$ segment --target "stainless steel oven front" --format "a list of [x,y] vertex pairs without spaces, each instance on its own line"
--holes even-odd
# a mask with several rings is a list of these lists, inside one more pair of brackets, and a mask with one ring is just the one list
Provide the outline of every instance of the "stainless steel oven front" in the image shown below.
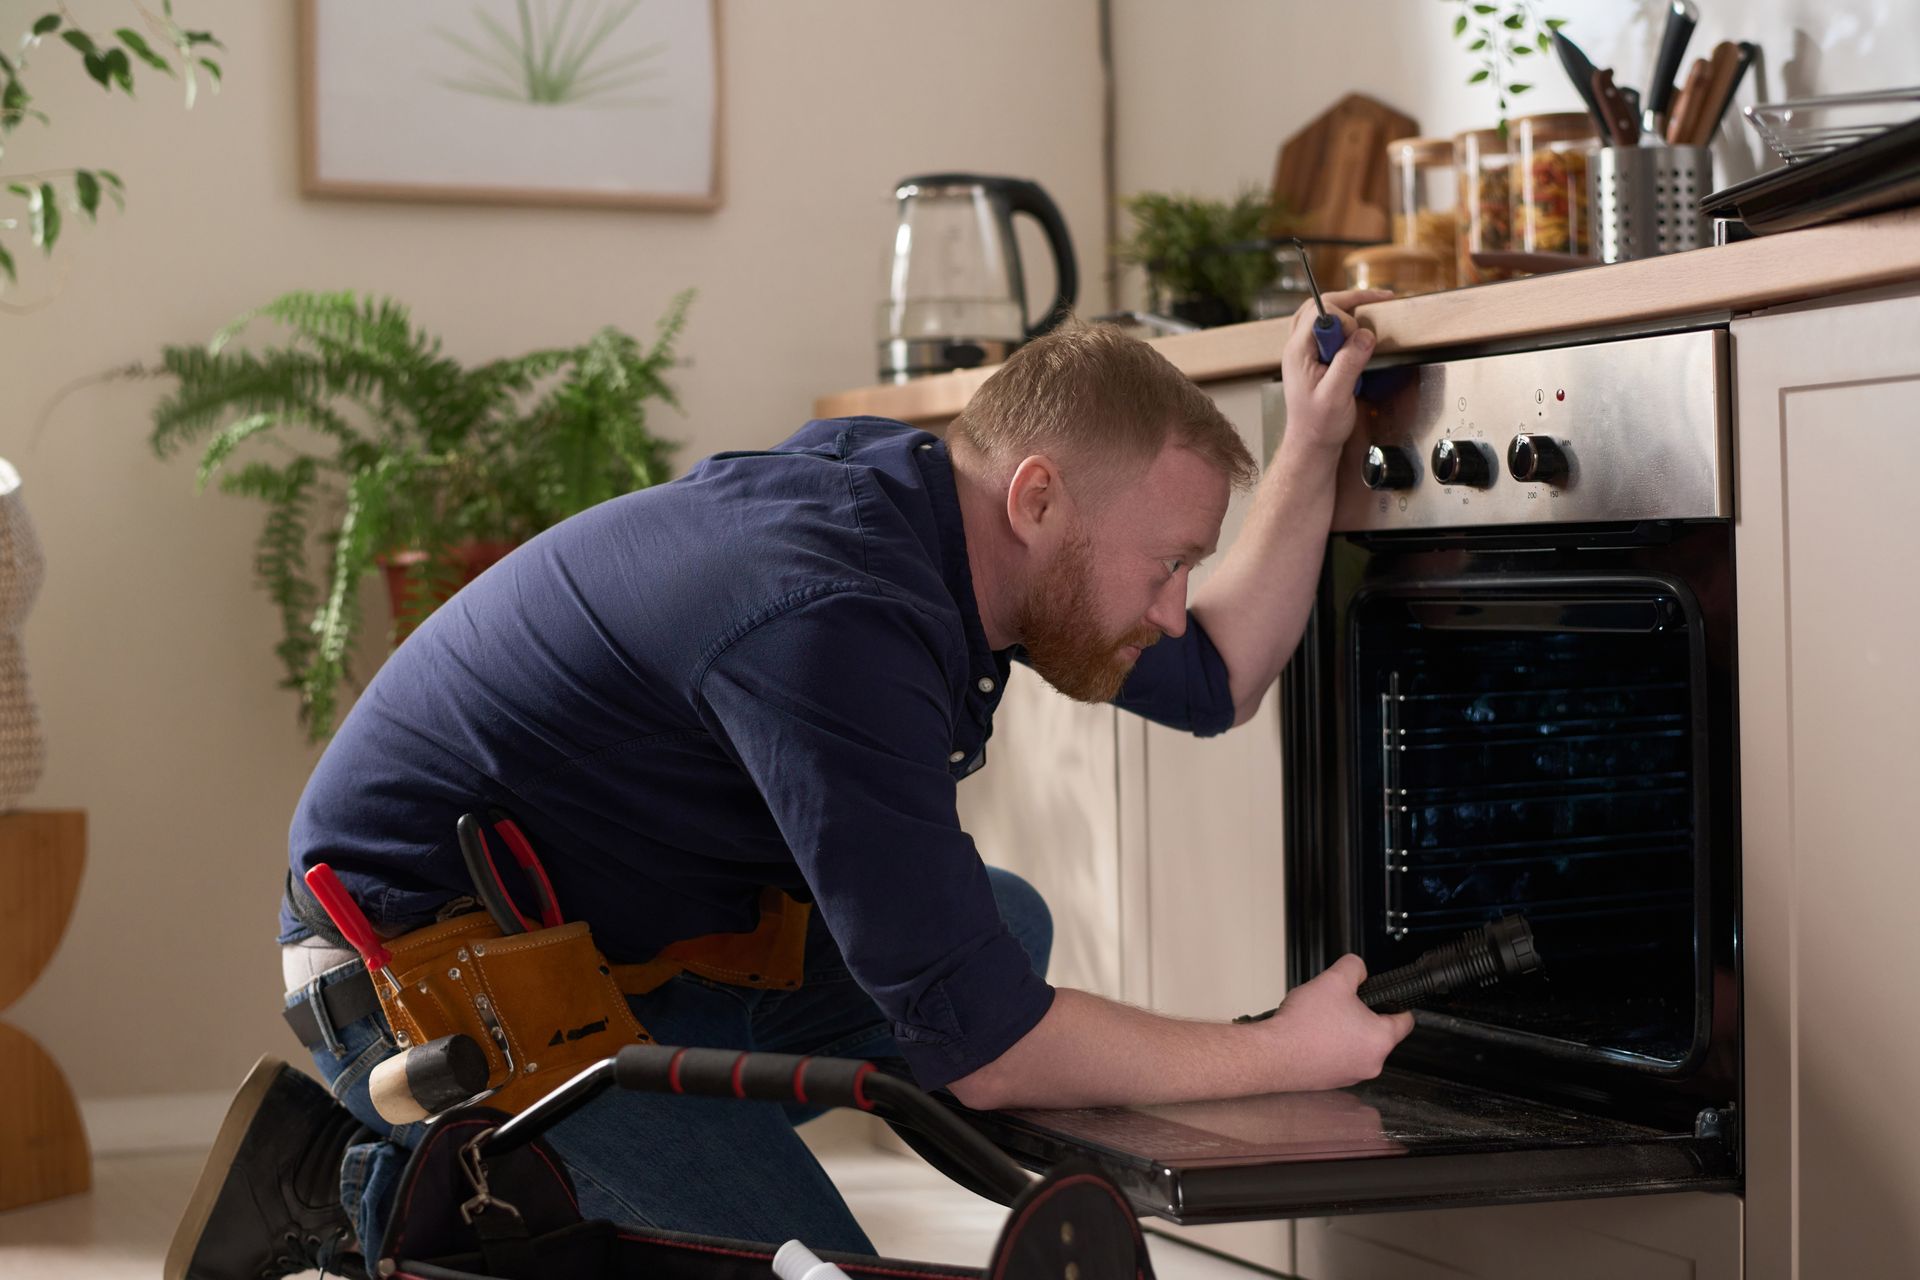
[[[988,1125],[1001,1144],[1037,1165],[1090,1156],[1121,1180],[1142,1210],[1184,1223],[1737,1187],[1740,1183],[1739,865],[1727,341],[1719,327],[1400,366],[1368,404],[1338,472],[1335,517],[1312,623],[1283,680],[1285,833],[1275,833],[1275,856],[1286,858],[1290,981],[1301,982],[1349,950],[1380,971],[1500,914],[1525,913],[1547,966],[1538,978],[1429,1005],[1381,1079],[1347,1091],[1159,1107],[1003,1114]],[[1284,432],[1284,396],[1269,395],[1270,436]]]

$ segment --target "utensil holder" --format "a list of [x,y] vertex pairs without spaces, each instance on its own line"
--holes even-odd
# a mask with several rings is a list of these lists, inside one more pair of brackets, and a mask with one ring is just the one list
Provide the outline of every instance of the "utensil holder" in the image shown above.
[[1590,204],[1595,255],[1603,262],[1616,262],[1684,251],[1710,243],[1706,220],[1698,206],[1699,198],[1712,190],[1712,156],[1708,146],[1651,146],[1599,147],[1590,168]]

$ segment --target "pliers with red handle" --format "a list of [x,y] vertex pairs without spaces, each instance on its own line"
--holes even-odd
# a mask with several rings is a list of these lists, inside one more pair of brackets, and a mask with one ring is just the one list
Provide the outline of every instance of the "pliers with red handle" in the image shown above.
[[501,810],[489,810],[487,819],[530,882],[538,901],[538,920],[528,917],[519,908],[500,875],[479,818],[471,813],[460,816],[456,828],[463,859],[478,898],[504,934],[516,934],[542,927],[556,927],[565,921],[544,867],[516,822]]

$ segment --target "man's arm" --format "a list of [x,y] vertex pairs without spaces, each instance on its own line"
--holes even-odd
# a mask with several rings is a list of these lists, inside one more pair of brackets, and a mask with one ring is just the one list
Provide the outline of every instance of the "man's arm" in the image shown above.
[[1377,1076],[1389,1052],[1413,1028],[1412,1014],[1375,1015],[1354,997],[1366,969],[1359,957],[1348,955],[1311,981],[1289,992],[1275,1017],[1243,1025],[1186,1021],[1162,1016],[1062,987],[1042,1020],[999,1058],[948,1086],[961,1103],[976,1109],[1131,1105],[1343,1087]]
[[1357,290],[1328,294],[1324,299],[1350,337],[1330,365],[1320,364],[1311,333],[1312,302],[1297,311],[1281,360],[1288,415],[1286,434],[1259,487],[1247,521],[1215,573],[1195,592],[1190,611],[1200,620],[1227,665],[1237,725],[1250,719],[1296,648],[1310,612],[1330,522],[1334,498],[1334,470],[1356,418],[1354,386],[1374,346],[1373,333],[1355,326],[1351,310],[1392,296],[1386,292]]

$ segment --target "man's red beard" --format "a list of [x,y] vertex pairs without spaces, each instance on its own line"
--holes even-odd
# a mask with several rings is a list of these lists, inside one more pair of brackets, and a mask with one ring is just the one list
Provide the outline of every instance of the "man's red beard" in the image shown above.
[[1097,631],[1093,620],[1099,616],[1093,585],[1093,551],[1091,541],[1082,533],[1075,533],[1032,585],[1022,605],[1018,620],[1020,640],[1027,652],[1029,665],[1058,691],[1075,700],[1095,704],[1108,702],[1120,691],[1136,660],[1120,652],[1129,645],[1144,649],[1160,639],[1160,630],[1149,625],[1108,636]]

